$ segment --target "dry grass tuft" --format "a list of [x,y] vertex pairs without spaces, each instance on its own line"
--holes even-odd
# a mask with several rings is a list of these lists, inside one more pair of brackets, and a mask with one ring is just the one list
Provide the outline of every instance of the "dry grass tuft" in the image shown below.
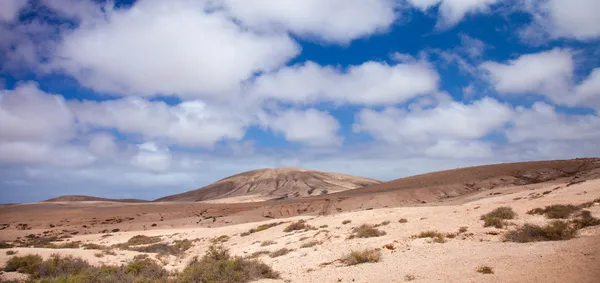
[[342,260],[343,263],[347,265],[355,265],[365,263],[372,263],[379,262],[381,257],[380,251],[373,249],[366,249],[361,251],[352,251],[346,256]]
[[262,247],[272,245],[278,243],[272,240],[268,240],[266,241],[261,242],[261,245]]
[[254,233],[260,232],[285,223],[286,222],[273,222],[275,223],[270,223],[261,225],[246,232],[241,233],[240,235],[243,237],[247,236]]
[[401,218],[401,220],[400,218],[398,222],[401,223],[406,223],[409,221],[405,218]]
[[183,240],[176,240],[173,244],[159,243],[147,246],[135,247],[128,249],[134,251],[148,253],[157,253],[160,255],[171,255],[178,256],[183,255],[186,251],[192,247],[192,241],[186,239]]
[[270,253],[270,257],[274,258],[277,257],[285,255],[295,250],[291,249],[285,248],[282,248],[280,249]]
[[259,257],[263,255],[267,255],[271,253],[270,252],[265,250],[261,250],[263,251],[258,251],[253,253],[248,256],[247,257],[247,258],[252,259],[258,258]]
[[351,220],[345,220],[343,221],[342,222],[343,226],[344,225],[348,224],[352,222]]
[[368,224],[364,224],[358,227],[354,227],[352,230],[352,234],[349,237],[349,239],[358,238],[381,237],[380,236],[386,235],[386,232],[384,231],[379,230],[373,226]]
[[304,243],[299,247],[302,248],[308,248],[313,247],[317,245],[321,245],[323,243],[322,241],[314,240],[312,241],[311,241]]
[[6,250],[6,255],[13,255],[17,253],[19,251],[9,250],[7,252]]

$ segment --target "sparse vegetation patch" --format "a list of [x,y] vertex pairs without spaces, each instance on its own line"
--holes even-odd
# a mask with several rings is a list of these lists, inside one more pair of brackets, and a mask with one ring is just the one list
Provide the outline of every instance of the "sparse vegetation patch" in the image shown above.
[[515,218],[517,214],[509,207],[499,207],[488,213],[481,216],[480,220],[484,220],[484,227],[490,227],[492,226],[496,228],[503,228],[507,224],[506,220]]
[[581,208],[577,206],[573,205],[564,205],[561,204],[557,205],[546,206],[545,208],[536,208],[528,211],[527,214],[534,215],[534,214],[543,215],[550,219],[565,219],[569,218],[571,214],[580,210]]
[[352,228],[352,233],[349,237],[349,239],[358,238],[381,237],[380,236],[386,235],[386,232],[378,229],[371,225],[367,224],[363,224],[363,225],[356,227]]
[[307,248],[314,247],[314,246],[322,244],[323,242],[315,240],[314,240],[312,241],[311,241],[304,243],[299,247],[302,248]]
[[508,241],[521,243],[543,241],[549,241],[568,240],[574,237],[576,230],[566,222],[558,220],[555,220],[544,226],[540,226],[532,224],[525,224],[505,234],[505,240]]
[[494,273],[492,268],[488,266],[480,266],[475,270],[478,272],[484,274],[492,274]]
[[282,248],[280,249],[275,251],[271,253],[270,252],[270,257],[274,258],[277,257],[282,256],[288,254],[288,253],[293,251],[293,249]]
[[342,259],[342,263],[349,265],[355,265],[365,263],[372,263],[379,262],[381,257],[380,251],[373,249],[367,249],[359,251],[352,251]]

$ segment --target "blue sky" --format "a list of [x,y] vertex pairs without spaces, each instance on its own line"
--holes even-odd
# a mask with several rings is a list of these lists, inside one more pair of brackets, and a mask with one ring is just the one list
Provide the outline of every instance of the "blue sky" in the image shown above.
[[80,0],[6,0],[0,2],[0,202],[28,202],[71,193],[106,197],[151,199],[200,187],[232,174],[264,167],[298,167],[339,172],[387,180],[420,173],[486,163],[598,156],[600,135],[600,2],[593,0],[320,0],[296,1],[246,0],[102,1]]

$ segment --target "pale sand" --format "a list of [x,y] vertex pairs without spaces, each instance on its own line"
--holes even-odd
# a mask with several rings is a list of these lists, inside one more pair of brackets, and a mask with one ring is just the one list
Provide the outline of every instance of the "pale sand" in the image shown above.
[[[320,282],[403,282],[406,275],[414,275],[416,282],[600,282],[600,226],[580,230],[577,238],[567,241],[527,243],[523,244],[502,242],[501,235],[488,235],[488,231],[504,232],[504,229],[483,228],[480,216],[499,206],[511,206],[518,214],[518,218],[510,222],[518,224],[527,222],[542,224],[549,221],[542,216],[526,215],[527,210],[552,204],[577,204],[600,198],[600,180],[593,180],[568,187],[562,184],[560,189],[552,190],[559,185],[550,184],[523,191],[480,199],[462,205],[422,207],[403,207],[351,212],[319,217],[298,217],[214,228],[193,228],[122,232],[103,239],[100,234],[75,236],[70,240],[108,245],[125,242],[134,235],[162,236],[164,242],[179,239],[199,239],[183,258],[163,259],[166,268],[181,270],[193,256],[202,255],[210,243],[210,238],[227,235],[232,238],[224,244],[235,255],[248,255],[256,251],[265,250],[272,251],[285,247],[297,250],[277,258],[262,255],[260,259],[282,274],[282,280],[261,280],[260,282]],[[13,248],[21,255],[32,253],[46,257],[53,253],[69,254],[86,259],[92,264],[121,264],[132,259],[137,252],[115,250],[118,255],[96,258],[94,250]],[[337,263],[325,266],[319,264],[338,259],[353,249],[382,248],[382,260],[378,263],[371,263],[348,267]],[[327,225],[328,233],[316,230],[288,233],[282,232],[287,223],[242,238],[239,234],[264,223],[284,221],[294,221],[305,218],[311,226]],[[474,233],[472,237],[448,239],[446,243],[433,243],[428,239],[411,239],[410,236],[426,230],[437,230],[441,232],[457,232],[460,226],[468,226],[468,233]],[[380,228],[388,233],[382,237],[347,240],[351,228],[364,223],[376,224],[390,220],[389,224]],[[475,270],[479,265],[489,265],[496,272],[491,275],[478,274]],[[312,239],[324,241],[323,245],[302,249],[298,248],[302,243]],[[589,209],[595,217],[600,217],[600,205],[594,205]],[[546,191],[553,191],[536,199],[527,198],[532,193],[541,193]],[[4,264],[9,257],[3,250],[0,254],[0,265]],[[260,242],[273,239],[277,244],[261,247]],[[381,247],[392,243],[397,250],[391,251]],[[408,223],[398,223],[399,218],[408,218]],[[351,224],[341,225],[343,220],[352,220]],[[304,241],[299,240],[303,237],[310,237]]]

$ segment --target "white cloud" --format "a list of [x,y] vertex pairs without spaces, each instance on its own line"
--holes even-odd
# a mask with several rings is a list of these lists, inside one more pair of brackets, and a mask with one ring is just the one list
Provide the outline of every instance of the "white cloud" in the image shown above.
[[98,133],[96,134],[90,134],[90,140],[88,146],[89,151],[96,156],[103,157],[115,157],[119,150],[117,143],[114,136],[110,134],[104,133]]
[[570,38],[587,41],[597,39],[600,35],[600,18],[598,14],[600,10],[600,1],[594,0],[523,0],[524,4],[525,10],[531,13],[533,18],[533,23],[522,31],[522,36],[526,39],[537,39],[542,38],[548,35],[552,38]]
[[575,90],[574,95],[569,98],[571,104],[578,105],[585,105],[590,107],[594,107],[600,114],[600,68],[595,68],[586,79],[576,86]]
[[428,94],[437,91],[439,76],[433,67],[424,62],[412,62],[389,65],[384,63],[369,61],[357,66],[351,66],[344,70],[328,66],[321,66],[310,61],[303,64],[283,68],[275,72],[258,77],[254,84],[250,86],[250,93],[255,96],[265,98],[275,98],[283,101],[297,103],[312,103],[320,101],[331,101],[344,103],[374,105],[400,103],[418,95]]
[[181,97],[205,97],[222,98],[230,92],[235,92],[240,82],[249,78],[256,72],[273,70],[298,54],[300,47],[285,33],[256,33],[240,27],[230,20],[224,12],[204,12],[202,2],[186,1],[162,1],[150,0],[138,2],[128,9],[107,10],[104,21],[97,21],[90,25],[81,25],[71,33],[64,35],[64,39],[56,48],[56,54],[50,64],[50,70],[59,69],[76,78],[81,84],[97,91],[131,95],[175,94]]
[[47,94],[39,90],[35,83],[26,83],[18,86],[12,90],[4,90],[0,91],[0,137],[0,141],[31,141],[54,142],[66,141],[74,137],[75,133],[75,126],[74,117],[62,96]]
[[440,139],[477,139],[496,129],[502,128],[512,117],[512,112],[511,108],[498,102],[491,98],[484,98],[471,104],[464,104],[457,102],[453,102],[432,108],[418,111],[408,112],[393,108],[389,108],[381,112],[365,109],[359,112],[355,120],[355,131],[368,133],[376,139],[393,144],[407,144],[416,143],[424,145],[431,144]]
[[436,6],[439,5],[438,12],[439,13],[437,27],[440,28],[448,28],[454,26],[464,18],[468,13],[474,13],[487,12],[492,5],[501,1],[502,0],[407,0],[415,7],[424,11]]
[[63,144],[56,144],[32,141],[0,141],[0,163],[4,163],[13,165],[18,164],[47,164],[59,166],[76,167],[80,167],[92,163],[96,158],[85,150],[85,148]]
[[571,52],[565,49],[553,49],[548,51],[532,54],[528,54],[522,55],[516,59],[507,61],[507,63],[485,62],[480,65],[480,68],[488,72],[490,81],[498,92],[512,94],[535,93],[544,94],[557,101],[564,100],[563,96],[567,95],[571,82],[574,69],[574,64]]
[[436,144],[424,151],[426,157],[427,156],[437,158],[463,159],[468,158],[484,158],[493,156],[491,145],[478,141],[468,141],[446,140],[439,140]]
[[[99,2],[92,0],[41,0],[41,3],[47,7],[63,16],[70,18],[74,18],[80,21],[85,22],[90,22],[96,20],[102,19],[102,9],[111,10],[112,6],[107,3],[103,5],[99,4]],[[111,1],[107,1],[110,3]]]
[[289,110],[281,111],[273,115],[267,115],[262,117],[261,124],[276,133],[282,133],[287,141],[298,142],[311,146],[321,147],[322,146],[340,146],[343,140],[337,133],[340,127],[339,122],[327,112],[319,111],[313,108],[305,110]]
[[513,121],[513,125],[506,133],[508,141],[512,143],[526,142],[557,141],[571,141],[575,142],[587,140],[597,142],[600,138],[600,117],[593,115],[570,115],[558,113],[553,106],[540,102],[536,102],[530,109],[521,107],[517,109],[517,114]]
[[171,165],[172,157],[170,152],[167,147],[160,147],[156,144],[151,142],[146,142],[148,143],[138,144],[139,151],[136,155],[132,157],[131,162],[136,167],[156,173],[165,172],[169,170]]
[[93,101],[73,102],[71,106],[81,124],[95,128],[116,129],[123,133],[130,134],[139,134],[148,140],[158,139],[173,144],[185,146],[213,146],[216,142],[227,139],[238,140],[244,136],[247,127],[253,120],[251,114],[243,113],[240,109],[212,106],[197,100],[183,102],[173,106],[161,101],[149,101],[145,99],[133,97],[127,97],[123,99],[99,102]]
[[254,0],[225,0],[224,4],[226,8],[235,18],[239,20],[245,25],[258,30],[269,31],[276,29],[283,29],[304,37],[315,37],[328,42],[337,42],[346,43],[354,39],[366,36],[370,34],[386,30],[396,19],[397,15],[395,12],[396,4],[395,0],[305,0],[301,1],[289,0],[276,0],[272,1]]
[[4,21],[5,22],[11,22],[18,18],[19,13],[27,4],[28,0],[4,0],[0,1],[0,22]]

